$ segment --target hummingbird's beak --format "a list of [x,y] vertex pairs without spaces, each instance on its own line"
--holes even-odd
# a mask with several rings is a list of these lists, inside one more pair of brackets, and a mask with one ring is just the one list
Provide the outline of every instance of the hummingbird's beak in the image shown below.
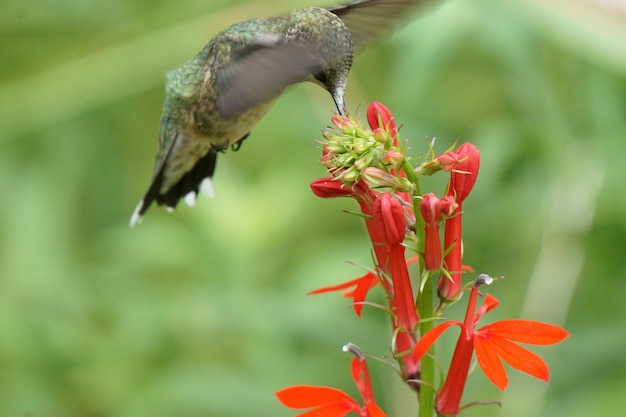
[[341,116],[345,116],[346,114],[346,110],[345,103],[342,92],[338,92],[334,94],[332,94],[332,96],[338,111]]

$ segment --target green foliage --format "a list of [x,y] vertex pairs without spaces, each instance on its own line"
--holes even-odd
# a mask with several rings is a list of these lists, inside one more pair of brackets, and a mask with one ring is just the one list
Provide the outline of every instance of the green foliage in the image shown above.
[[[362,274],[345,260],[369,266],[371,260],[361,220],[340,210],[356,208],[347,201],[325,201],[314,198],[307,183],[324,174],[315,141],[335,108],[329,95],[312,85],[291,87],[238,151],[220,155],[213,201],[202,197],[194,210],[182,206],[172,215],[153,207],[140,225],[131,231],[127,222],[151,175],[166,71],[192,57],[211,36],[232,22],[310,5],[313,1],[241,2],[222,0],[72,2],[31,0],[0,3],[0,188],[4,200],[0,206],[0,416],[291,416],[273,397],[274,390],[296,383],[333,385],[350,392],[349,359],[339,348],[352,341],[374,355],[388,354],[386,322],[381,313],[366,308],[363,319],[355,318],[346,301],[333,294],[305,298],[306,291]],[[353,110],[374,99],[385,103],[405,127],[400,131],[416,154],[425,150],[423,136],[438,136],[438,150],[447,149],[458,136],[480,147],[483,166],[474,192],[465,203],[465,262],[488,274],[508,276],[488,289],[503,302],[496,315],[548,321],[565,326],[573,336],[546,356],[553,376],[549,385],[516,375],[502,399],[505,406],[468,409],[465,416],[603,415],[625,407],[626,371],[623,359],[626,274],[622,261],[626,231],[626,199],[621,187],[626,173],[626,15],[618,2],[455,0],[409,24],[393,38],[358,55],[348,87],[348,107]],[[413,398],[385,366],[372,366],[383,404],[391,416],[410,415]],[[466,398],[496,400],[500,395],[476,374]]]

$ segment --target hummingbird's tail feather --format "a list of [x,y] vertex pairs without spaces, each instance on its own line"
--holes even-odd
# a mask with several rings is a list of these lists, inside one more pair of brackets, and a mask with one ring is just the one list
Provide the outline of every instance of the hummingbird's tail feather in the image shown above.
[[154,201],[159,205],[165,205],[168,211],[172,211],[176,206],[182,197],[188,206],[194,206],[198,193],[201,192],[211,197],[213,196],[213,191],[211,179],[214,173],[216,165],[217,154],[215,150],[209,149],[206,155],[199,159],[194,166],[166,191],[161,191],[161,186],[163,182],[164,169],[166,164],[162,164],[156,172],[150,185],[146,193],[135,209],[131,217],[130,222],[131,227],[141,221],[142,217]]

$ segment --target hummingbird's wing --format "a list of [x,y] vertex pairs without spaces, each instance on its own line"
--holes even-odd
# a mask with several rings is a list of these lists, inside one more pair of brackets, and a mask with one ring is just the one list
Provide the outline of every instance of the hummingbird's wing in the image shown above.
[[354,42],[355,49],[366,44],[373,42],[379,39],[387,33],[393,28],[395,23],[413,7],[423,6],[427,3],[432,3],[432,0],[355,0],[345,4],[335,6],[327,7],[327,9],[342,19],[350,31]]
[[280,36],[273,34],[260,34],[250,43],[230,53],[228,65],[224,65],[216,69],[216,82],[218,94],[218,106],[221,116],[226,119],[234,117],[258,105],[274,100],[289,85],[305,80],[313,74],[319,73],[324,68],[321,59],[314,53],[301,46],[285,43]]

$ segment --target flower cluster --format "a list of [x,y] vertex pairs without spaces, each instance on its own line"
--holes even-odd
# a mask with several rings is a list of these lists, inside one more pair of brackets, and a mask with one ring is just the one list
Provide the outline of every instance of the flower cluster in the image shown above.
[[[351,298],[354,311],[360,316],[369,291],[380,286],[386,295],[392,333],[391,352],[399,367],[403,380],[418,393],[420,401],[420,416],[432,416],[435,411],[441,416],[456,416],[461,409],[461,399],[474,351],[481,369],[498,388],[505,389],[508,381],[501,359],[514,368],[544,380],[548,378],[547,366],[540,357],[513,342],[543,345],[561,342],[569,334],[559,327],[543,323],[523,320],[503,320],[475,330],[479,319],[499,303],[495,298],[487,294],[483,303],[476,311],[479,286],[494,281],[483,273],[465,287],[462,282],[463,272],[472,269],[462,265],[462,231],[463,203],[476,184],[480,163],[480,152],[472,143],[465,143],[440,155],[435,155],[430,144],[428,154],[416,165],[407,155],[406,145],[401,143],[394,118],[387,108],[374,101],[366,111],[369,128],[349,116],[333,116],[331,126],[324,134],[322,164],[328,169],[329,176],[313,181],[310,186],[315,195],[324,198],[349,197],[358,202],[370,239],[375,261],[374,268],[362,276],[344,283],[313,290],[310,295],[342,290],[344,297]],[[303,417],[341,417],[352,411],[362,417],[379,417],[385,415],[375,402],[365,357],[358,347],[350,344],[348,349],[357,355],[352,364],[352,376],[363,398],[363,406],[341,391],[328,387],[299,386],[287,388],[277,393],[279,400],[288,407],[314,409],[299,415]],[[425,389],[435,386],[433,344],[443,332],[456,324],[461,331],[445,380],[439,389]],[[433,193],[421,194],[419,176],[434,174],[438,172],[449,173],[449,181],[445,191],[440,197]],[[466,291],[470,293],[464,322],[449,320],[434,327],[434,323],[451,303],[458,302]],[[416,262],[420,273],[412,280],[408,265]],[[439,299],[438,305],[433,302],[436,293]],[[416,253],[407,257],[407,250]]]

